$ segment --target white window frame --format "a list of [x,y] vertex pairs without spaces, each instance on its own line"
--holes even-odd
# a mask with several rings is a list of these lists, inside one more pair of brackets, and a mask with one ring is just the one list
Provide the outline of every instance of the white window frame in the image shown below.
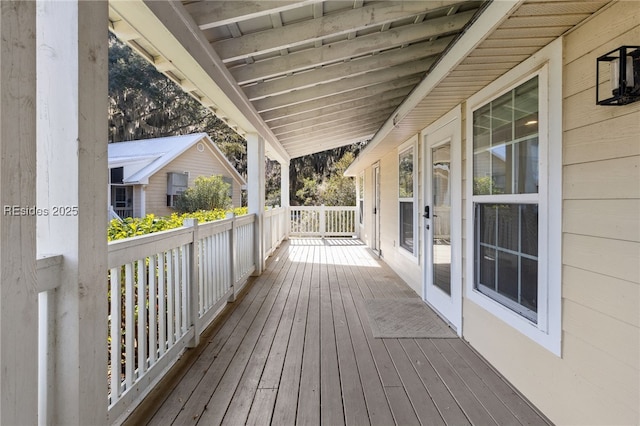
[[[418,261],[418,220],[417,216],[418,190],[419,189],[417,184],[418,180],[418,151],[417,147],[418,143],[418,134],[398,147],[397,151],[398,165],[396,169],[398,179],[397,182],[397,192],[398,230],[398,244],[399,252],[416,262]],[[413,161],[413,198],[401,198],[399,192],[399,170],[400,156],[410,150],[412,151]],[[412,226],[413,236],[413,252],[408,250],[400,244],[401,236],[400,203],[410,201],[413,203],[413,222]]]
[[[473,195],[473,178],[466,179],[466,233],[467,237],[466,252],[466,297],[498,318],[556,355],[561,356],[561,324],[562,216],[562,38],[553,42],[476,94],[468,99],[466,107],[466,132],[467,136],[466,151],[466,176],[473,177],[473,112],[493,100],[517,87],[537,75],[539,90],[539,192],[533,196],[538,200],[539,221],[538,228],[538,300],[537,323],[530,320],[488,296],[475,289],[474,253],[474,202],[491,201],[491,196]],[[501,202],[521,203],[532,194],[501,195]]]

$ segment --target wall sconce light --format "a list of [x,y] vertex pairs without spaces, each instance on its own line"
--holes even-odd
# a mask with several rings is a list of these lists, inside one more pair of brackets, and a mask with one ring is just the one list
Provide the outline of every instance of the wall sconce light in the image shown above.
[[[596,101],[597,105],[625,105],[640,100],[640,46],[622,46],[610,52],[597,58],[596,81]],[[608,79],[610,83],[611,96],[605,98],[601,98],[601,90],[603,97],[609,92],[601,86],[605,85]]]

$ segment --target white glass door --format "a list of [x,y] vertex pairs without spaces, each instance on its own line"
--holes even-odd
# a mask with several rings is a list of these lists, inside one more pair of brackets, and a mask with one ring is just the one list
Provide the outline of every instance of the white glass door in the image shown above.
[[456,137],[459,131],[459,120],[454,120],[425,134],[424,140],[425,152],[425,203],[423,215],[424,242],[425,246],[424,289],[425,300],[461,335],[461,316],[460,229],[460,179],[458,159],[453,154],[458,152],[459,142]]

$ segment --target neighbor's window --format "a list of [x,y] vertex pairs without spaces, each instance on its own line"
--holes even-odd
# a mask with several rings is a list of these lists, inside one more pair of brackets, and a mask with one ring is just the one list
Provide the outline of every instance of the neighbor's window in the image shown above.
[[475,270],[475,286],[477,290],[537,324],[538,304],[538,251],[539,229],[538,209],[539,203],[539,106],[538,75],[473,111],[473,187],[475,246],[474,260]]
[[415,182],[414,170],[415,156],[415,145],[412,141],[406,149],[404,145],[400,148],[398,162],[399,191],[398,195],[399,199],[399,246],[405,249],[409,252],[415,255],[414,202],[414,196],[415,192],[414,188]]

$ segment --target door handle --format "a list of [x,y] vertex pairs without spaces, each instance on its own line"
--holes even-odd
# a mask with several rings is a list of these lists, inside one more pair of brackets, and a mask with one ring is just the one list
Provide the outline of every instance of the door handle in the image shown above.
[[428,205],[424,207],[424,212],[423,217],[427,219],[431,218],[430,217],[430,205],[429,207]]

